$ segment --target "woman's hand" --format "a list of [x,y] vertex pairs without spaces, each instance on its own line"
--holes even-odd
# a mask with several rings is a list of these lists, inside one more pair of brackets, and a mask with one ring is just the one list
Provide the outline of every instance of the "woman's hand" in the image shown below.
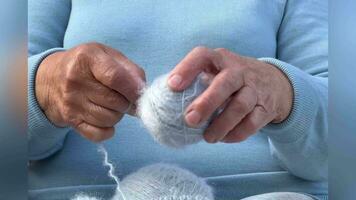
[[293,94],[292,87],[287,77],[279,69],[272,65],[257,60],[253,58],[240,56],[225,49],[211,49],[203,47],[197,47],[190,52],[174,69],[169,76],[168,83],[172,90],[179,91],[188,87],[198,74],[204,72],[210,83],[209,87],[196,99],[189,105],[185,112],[185,118],[186,122],[189,126],[194,127],[205,121],[219,108],[223,108],[223,110],[212,122],[204,133],[204,137],[207,142],[213,143],[220,141],[230,143],[243,141],[248,137],[255,133],[270,122],[277,123],[282,121],[287,118],[291,110],[293,98]]
[[90,43],[77,46],[67,51],[55,53],[49,56],[41,63],[36,76],[36,97],[41,107],[51,122],[58,126],[72,126],[81,134],[85,137],[93,141],[101,141],[110,138],[114,133],[114,126],[122,117],[126,113],[133,113],[136,101],[139,95],[139,90],[143,87],[145,79],[144,71],[132,62],[121,53],[104,45],[95,43]]

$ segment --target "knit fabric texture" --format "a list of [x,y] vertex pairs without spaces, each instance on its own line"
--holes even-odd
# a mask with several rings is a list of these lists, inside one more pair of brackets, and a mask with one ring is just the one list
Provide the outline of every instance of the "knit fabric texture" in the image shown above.
[[157,142],[166,146],[178,148],[188,145],[196,143],[202,140],[203,138],[202,134],[209,124],[210,120],[203,123],[198,127],[194,128],[188,127],[184,119],[184,114],[190,103],[206,89],[207,85],[204,81],[203,76],[199,75],[188,88],[180,92],[172,91],[167,84],[167,74],[166,74],[159,77],[148,87],[144,90],[142,95],[139,100],[138,113],[144,125],[149,131],[150,133]]
[[[125,178],[121,183],[121,189],[124,195],[123,197],[118,191],[110,200],[214,200],[212,188],[202,179],[192,173],[176,166],[165,164],[155,164],[143,168]],[[84,194],[79,194],[71,200],[99,200],[99,198],[87,196]]]
[[315,199],[311,197],[306,195],[297,193],[289,192],[276,192],[272,193],[268,193],[245,198],[240,200],[312,200]]

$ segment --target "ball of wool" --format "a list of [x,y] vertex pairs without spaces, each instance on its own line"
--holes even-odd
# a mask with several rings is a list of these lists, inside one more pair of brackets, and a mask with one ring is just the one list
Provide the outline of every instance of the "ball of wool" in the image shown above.
[[[206,183],[204,179],[198,177],[189,171],[172,165],[164,164],[154,164],[140,169],[136,172],[129,175],[121,182],[121,186],[120,188],[124,197],[117,191],[111,200],[188,200],[214,200],[212,188]],[[101,198],[97,197],[86,196],[85,194],[79,194],[71,200],[101,200]]]
[[183,91],[179,92],[173,91],[168,86],[167,81],[168,75],[166,74],[154,80],[152,84],[144,90],[138,104],[138,113],[144,125],[156,141],[161,144],[171,147],[179,148],[191,144],[197,143],[203,139],[202,135],[210,120],[207,121],[196,128],[191,128],[185,123],[184,116],[185,111],[192,101],[204,91],[208,87],[201,74],[197,77],[190,86]]
[[153,199],[176,200],[214,200],[212,189],[205,181],[189,171],[173,165],[163,164],[154,164],[140,169],[136,172],[126,177],[121,184],[121,188],[125,196],[129,200],[149,200]]
[[101,199],[96,197],[88,196],[85,194],[80,194],[76,195],[73,199],[72,197],[72,200],[101,200]]
[[306,195],[292,192],[272,192],[274,193],[269,193],[257,195],[249,197],[240,200],[283,200],[287,199],[300,200],[311,200],[315,199],[311,197]]

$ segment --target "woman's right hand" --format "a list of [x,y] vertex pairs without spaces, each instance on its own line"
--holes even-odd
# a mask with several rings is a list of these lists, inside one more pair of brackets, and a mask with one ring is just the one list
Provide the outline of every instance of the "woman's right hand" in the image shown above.
[[107,139],[113,136],[114,132],[114,126],[123,116],[126,113],[134,114],[136,101],[139,97],[139,93],[145,83],[145,75],[143,70],[118,51],[104,45],[96,43],[83,44],[63,52],[57,52],[44,59],[39,68],[36,75],[36,97],[40,106],[49,120],[56,125],[62,127],[67,126],[71,126],[76,129],[79,133],[90,140],[97,142]]

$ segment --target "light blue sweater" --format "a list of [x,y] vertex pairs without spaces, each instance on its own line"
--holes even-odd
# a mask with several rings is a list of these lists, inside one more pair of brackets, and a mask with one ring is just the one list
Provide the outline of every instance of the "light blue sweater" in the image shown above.
[[215,190],[217,199],[237,199],[256,194],[277,191],[293,191],[312,194],[326,200],[328,168],[327,138],[328,134],[327,117],[328,91],[328,1],[318,0],[256,0],[196,1],[160,0],[154,1],[134,0],[130,1],[116,0],[54,0],[29,0],[29,53],[28,76],[29,114],[29,159],[34,160],[29,167],[29,176],[30,198],[35,199],[56,199],[67,198],[77,191],[105,192],[110,196],[114,187],[113,182],[106,176],[107,170],[102,165],[102,158],[96,149],[97,145],[82,138],[70,128],[59,128],[53,125],[42,112],[36,100],[34,89],[36,70],[43,59],[51,53],[64,50],[86,42],[96,41],[110,46],[122,52],[145,70],[149,82],[158,76],[169,71],[195,46],[202,45],[214,48],[223,47],[240,54],[261,59],[278,67],[289,77],[294,89],[293,109],[288,119],[279,124],[267,125],[261,132],[244,142],[233,144],[208,144],[203,142],[189,147],[183,150],[172,150],[155,143],[137,119],[127,116],[118,124],[116,136],[104,144],[108,150],[110,158],[118,168],[118,175],[122,177],[145,165],[158,162],[175,163],[207,179]]

